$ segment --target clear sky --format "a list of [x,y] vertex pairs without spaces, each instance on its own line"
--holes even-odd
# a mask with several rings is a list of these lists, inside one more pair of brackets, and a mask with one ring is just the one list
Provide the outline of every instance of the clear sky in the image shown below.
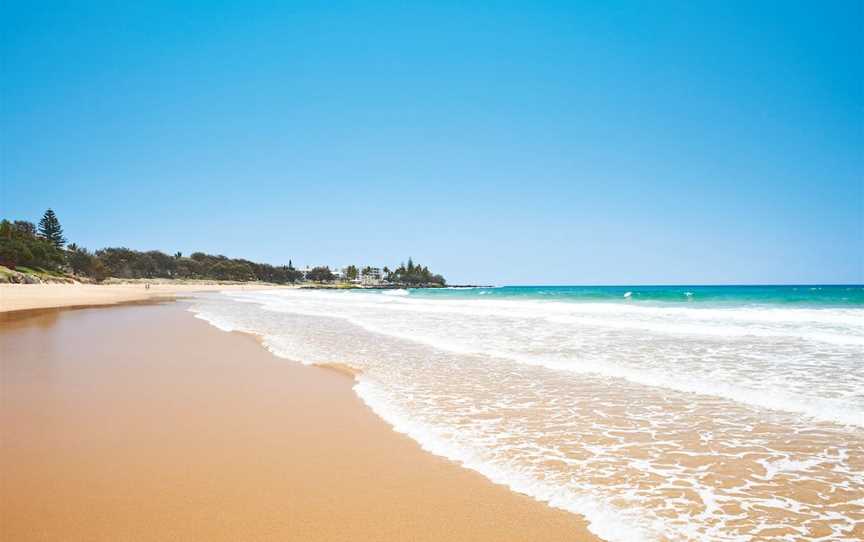
[[9,2],[2,2],[1,216],[36,221],[47,206],[55,208],[69,239],[90,248],[119,245],[170,252],[200,250],[280,264],[396,264],[410,255],[456,282],[519,284],[746,283],[864,282],[864,2],[825,2],[334,2]]

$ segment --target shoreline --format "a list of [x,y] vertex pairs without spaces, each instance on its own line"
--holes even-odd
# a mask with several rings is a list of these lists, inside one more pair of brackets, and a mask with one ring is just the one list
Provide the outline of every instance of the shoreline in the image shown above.
[[20,540],[202,539],[311,540],[597,540],[579,516],[558,510],[489,481],[481,475],[426,451],[374,414],[353,391],[354,375],[337,364],[322,368],[286,361],[265,350],[254,335],[220,331],[186,311],[182,303],[136,303],[80,310],[54,309],[7,313],[0,326],[0,344],[7,355],[3,357],[0,464],[4,465],[0,517],[4,538]]
[[236,282],[192,281],[172,281],[139,279],[120,282],[107,282],[103,284],[71,283],[50,283],[32,284],[4,283],[0,284],[0,313],[37,309],[105,306],[136,301],[144,301],[158,299],[175,299],[189,293],[240,290],[295,289],[318,290],[381,290],[404,289],[404,285],[380,286],[370,286],[314,284],[275,284],[255,282],[240,283]]
[[257,283],[240,284],[234,283],[189,283],[142,282],[138,283],[106,284],[67,284],[63,283],[41,284],[0,284],[0,313],[27,310],[69,307],[85,307],[106,306],[136,301],[143,301],[159,299],[175,299],[183,295],[198,292],[233,290],[257,290],[283,288],[291,288],[291,286]]

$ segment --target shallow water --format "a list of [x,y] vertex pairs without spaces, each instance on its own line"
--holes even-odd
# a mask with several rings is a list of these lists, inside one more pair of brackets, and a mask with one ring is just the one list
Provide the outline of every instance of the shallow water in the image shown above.
[[701,294],[692,286],[677,298],[665,291],[649,300],[622,286],[623,292],[603,290],[604,299],[568,292],[548,295],[549,289],[481,294],[491,289],[419,291],[351,292],[280,290],[207,296],[197,300],[192,310],[216,326],[259,333],[275,354],[305,363],[344,362],[363,371],[355,390],[376,413],[431,451],[458,460],[493,480],[556,506],[585,515],[598,535],[611,540],[860,540],[864,532],[864,307],[834,287],[826,294],[808,289],[804,300],[789,295],[781,304],[774,290],[757,299],[716,291],[710,301],[686,301]]

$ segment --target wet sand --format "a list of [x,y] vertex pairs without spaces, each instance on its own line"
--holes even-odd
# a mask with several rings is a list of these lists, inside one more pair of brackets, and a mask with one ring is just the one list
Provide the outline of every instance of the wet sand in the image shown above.
[[289,362],[272,356],[249,335],[221,332],[185,312],[182,302],[76,310],[51,310],[0,314],[0,540],[305,540],[595,540],[578,516],[556,510],[513,492],[451,462],[422,451],[414,441],[394,432],[353,394],[351,375]]

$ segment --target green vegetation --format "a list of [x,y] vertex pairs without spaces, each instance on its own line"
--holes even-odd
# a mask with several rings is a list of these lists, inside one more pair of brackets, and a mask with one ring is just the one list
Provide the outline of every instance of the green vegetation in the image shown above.
[[325,282],[330,282],[334,281],[336,277],[328,267],[315,267],[306,273],[305,276],[306,280],[320,283]]
[[[120,278],[208,279],[226,281],[260,281],[280,284],[297,282],[302,279],[302,273],[290,266],[275,266],[242,259],[233,259],[220,255],[211,255],[196,251],[189,257],[183,257],[181,253],[170,256],[159,251],[140,252],[123,247],[99,249],[90,257],[91,261],[100,262],[108,276]],[[87,260],[86,256],[79,256],[80,260],[86,264]]]
[[41,238],[46,240],[59,249],[65,245],[66,240],[63,236],[63,230],[53,210],[49,208],[44,214],[39,223],[39,234]]
[[36,267],[59,272],[65,263],[65,255],[63,250],[50,241],[38,235],[33,223],[25,221],[15,221],[1,220],[0,225],[0,265],[14,270],[17,266]]
[[186,257],[180,252],[169,255],[160,251],[139,251],[123,247],[112,247],[91,251],[74,243],[67,245],[60,222],[53,210],[48,209],[40,220],[38,229],[32,222],[0,220],[0,281],[10,281],[16,272],[40,279],[68,280],[74,278],[100,282],[110,277],[122,279],[199,279],[223,281],[257,281],[280,284],[303,282],[332,283],[338,281],[339,287],[355,287],[359,283],[369,286],[402,287],[442,286],[446,284],[442,276],[431,273],[427,267],[414,264],[412,259],[393,271],[386,267],[381,270],[368,266],[361,269],[354,265],[347,266],[341,273],[335,273],[328,267],[315,267],[304,272],[294,268],[290,260],[287,266],[278,266],[198,252]]
[[385,268],[386,278],[388,282],[413,286],[445,286],[446,282],[443,276],[431,273],[426,266],[415,265],[410,257],[407,264],[401,264],[399,268],[391,272]]

